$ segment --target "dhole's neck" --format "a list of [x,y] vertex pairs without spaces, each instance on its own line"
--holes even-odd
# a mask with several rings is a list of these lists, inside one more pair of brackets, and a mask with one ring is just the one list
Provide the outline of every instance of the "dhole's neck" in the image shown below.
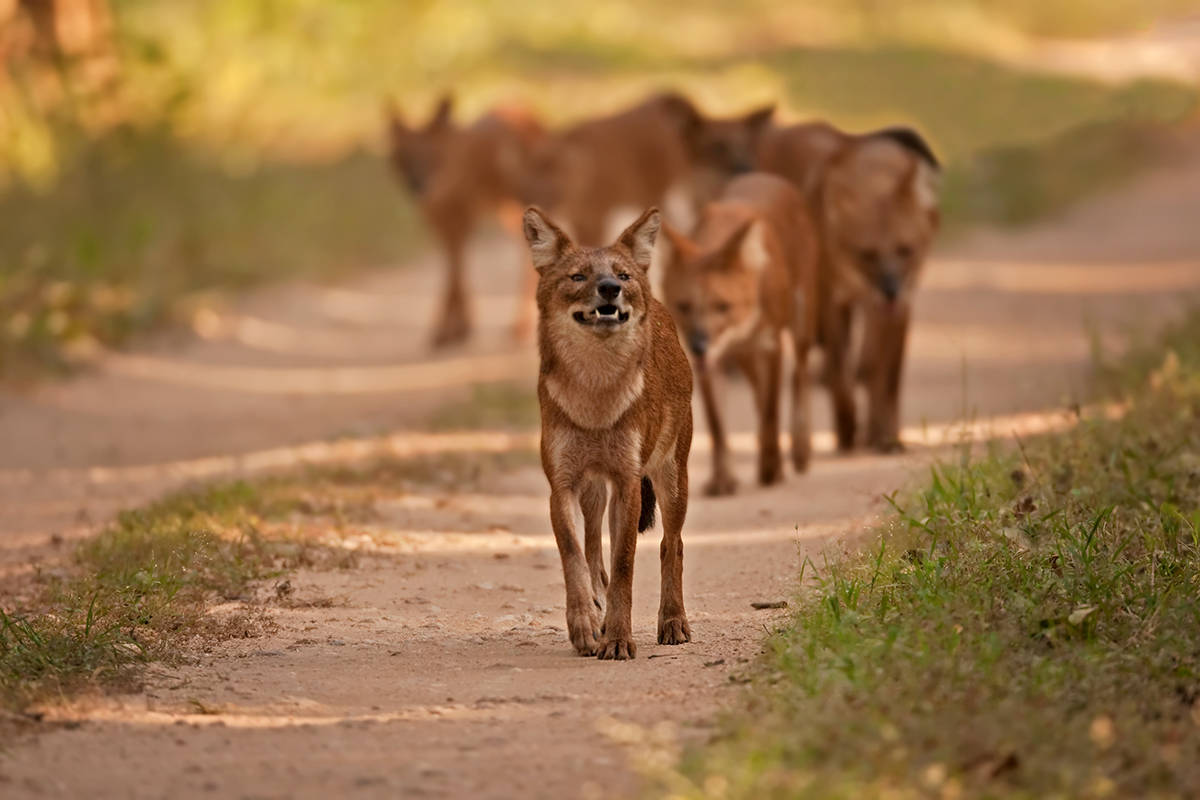
[[594,429],[610,427],[639,399],[644,388],[643,370],[647,347],[646,335],[639,330],[602,339],[587,331],[558,328],[543,321],[538,330],[543,379],[552,399],[580,427]]

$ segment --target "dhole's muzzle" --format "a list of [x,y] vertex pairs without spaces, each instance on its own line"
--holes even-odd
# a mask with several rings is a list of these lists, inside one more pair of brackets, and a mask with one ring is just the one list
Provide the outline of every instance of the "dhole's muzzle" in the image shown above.
[[606,276],[599,279],[596,285],[596,300],[590,309],[578,310],[573,311],[572,316],[577,323],[604,328],[615,328],[627,322],[631,316],[629,304],[624,296],[622,282],[618,279]]

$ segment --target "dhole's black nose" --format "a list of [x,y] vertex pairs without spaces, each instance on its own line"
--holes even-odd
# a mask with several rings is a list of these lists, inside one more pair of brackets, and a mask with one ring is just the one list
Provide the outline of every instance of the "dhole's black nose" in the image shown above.
[[890,302],[896,299],[900,291],[900,280],[895,274],[887,273],[880,278],[879,285],[880,290],[886,299]]
[[602,298],[610,303],[616,299],[620,293],[622,288],[621,283],[617,280],[610,278],[604,278],[599,281],[597,285],[597,291]]
[[707,351],[708,343],[708,337],[704,332],[698,331],[693,331],[688,334],[687,339],[688,346],[692,353],[698,357],[703,357]]

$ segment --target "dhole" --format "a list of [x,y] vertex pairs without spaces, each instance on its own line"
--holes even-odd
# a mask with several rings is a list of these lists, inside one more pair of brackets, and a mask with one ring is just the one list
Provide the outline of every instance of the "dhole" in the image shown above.
[[[570,640],[579,654],[624,660],[637,654],[631,631],[632,578],[638,533],[653,524],[656,494],[662,509],[661,581],[658,642],[675,645],[691,640],[682,594],[682,530],[688,501],[687,461],[692,438],[691,374],[668,311],[652,297],[648,271],[660,222],[657,209],[646,210],[610,247],[579,247],[537,208],[524,213],[524,229],[537,273],[538,338],[541,362],[538,390],[542,421],[541,458],[551,490],[550,509],[551,522],[562,561],[566,590],[566,617]],[[603,565],[600,527],[608,504],[612,564],[611,581]],[[575,526],[575,509],[582,509],[585,542],[581,550]]]
[[[518,109],[495,109],[465,129],[452,122],[452,101],[443,97],[429,122],[422,127],[410,127],[390,103],[387,110],[392,161],[400,178],[416,198],[427,221],[442,245],[446,257],[447,281],[440,316],[431,339],[435,347],[463,342],[471,333],[472,321],[466,286],[464,255],[467,239],[483,217],[495,214],[515,235],[524,203],[521,188],[530,153],[543,136],[541,125],[528,113]],[[532,325],[533,282],[531,278],[523,293],[513,333],[521,339]]]
[[769,131],[760,142],[759,165],[786,177],[807,192],[819,226],[821,243],[820,300],[822,311],[821,339],[826,356],[825,377],[832,392],[839,449],[851,449],[857,433],[849,348],[854,316],[862,316],[864,331],[858,374],[868,386],[867,445],[883,451],[899,450],[899,392],[913,294],[922,265],[938,228],[937,181],[940,165],[927,143],[911,128],[891,128],[860,135],[848,135],[820,122]]
[[663,287],[664,297],[692,353],[702,401],[713,440],[714,474],[704,491],[712,496],[732,493],[737,486],[729,462],[725,425],[715,399],[713,376],[724,362],[732,362],[746,375],[755,395],[759,419],[758,479],[764,485],[782,480],[779,421],[784,339],[790,340],[794,349],[791,422],[793,464],[799,472],[807,468],[811,452],[808,353],[816,335],[818,247],[816,233],[801,195],[786,179],[762,173],[752,173],[732,180],[719,199],[706,207],[691,238],[666,227],[664,231],[670,245]]
[[580,244],[597,245],[603,239],[610,216],[618,210],[670,203],[677,193],[688,215],[718,191],[729,178],[750,168],[757,131],[769,119],[772,109],[763,109],[739,118],[709,119],[684,97],[671,92],[656,94],[634,107],[612,115],[584,121],[548,138],[535,151],[527,191],[540,205],[553,209]]

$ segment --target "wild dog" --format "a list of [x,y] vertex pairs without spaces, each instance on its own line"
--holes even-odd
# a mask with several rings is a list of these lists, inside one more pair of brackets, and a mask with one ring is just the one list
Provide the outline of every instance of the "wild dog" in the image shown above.
[[745,373],[754,393],[759,419],[758,481],[765,486],[783,479],[779,424],[784,340],[790,340],[794,350],[791,421],[792,463],[799,473],[807,469],[811,453],[808,355],[817,333],[817,283],[818,249],[816,232],[800,192],[782,177],[754,172],[731,181],[719,199],[706,207],[691,237],[664,226],[669,247],[662,293],[692,354],[700,393],[713,441],[713,476],[703,490],[710,495],[733,494],[737,486],[729,461],[726,428],[715,397],[713,374],[727,361]]
[[[495,215],[516,236],[525,200],[521,192],[528,159],[545,131],[527,111],[511,108],[493,110],[465,129],[452,123],[452,99],[444,97],[425,126],[410,127],[391,103],[386,107],[392,161],[399,177],[416,198],[424,216],[440,242],[446,258],[447,278],[441,312],[431,340],[435,347],[459,343],[469,337],[472,327],[472,316],[466,288],[464,253],[468,238],[484,216]],[[524,287],[513,331],[516,338],[524,338],[532,326],[534,281],[530,277]]]
[[[688,500],[687,462],[692,438],[691,373],[667,309],[652,297],[648,271],[660,223],[658,209],[648,209],[608,247],[579,247],[538,208],[530,208],[524,214],[524,229],[537,273],[538,337],[541,362],[538,391],[541,413],[541,459],[551,489],[550,518],[563,566],[566,591],[566,617],[570,641],[581,655],[596,655],[602,659],[629,659],[637,653],[631,630],[632,577],[638,533],[653,525],[656,498],[662,510],[661,595],[658,623],[659,644],[690,642],[691,632],[684,608],[682,585],[682,531]],[[611,581],[602,561],[601,529],[606,503],[609,509]],[[583,510],[584,545],[581,550],[575,528],[575,508]]]
[[669,92],[656,94],[636,106],[615,114],[581,122],[547,139],[536,151],[529,177],[529,193],[540,205],[554,209],[579,243],[591,246],[602,243],[609,217],[617,210],[631,207],[640,209],[655,204],[673,205],[678,197],[686,214],[691,217],[702,200],[710,199],[729,177],[749,169],[752,159],[753,129],[764,125],[772,109],[761,109],[746,116],[726,119],[709,119],[680,94]]
[[848,450],[854,446],[857,428],[850,349],[851,329],[855,315],[863,319],[864,331],[857,374],[868,387],[867,445],[884,452],[899,449],[899,394],[913,295],[922,266],[939,225],[937,182],[940,165],[931,148],[916,131],[906,128],[891,128],[853,136],[819,123],[773,131],[764,138],[759,153],[761,167],[786,176],[807,192],[820,228],[821,251],[820,288],[822,346],[825,352],[825,379],[832,393],[839,449]]
[[754,171],[760,141],[769,127],[775,111],[774,105],[768,105],[738,116],[719,118],[708,117],[698,112],[683,114],[684,128],[683,133],[691,161],[690,182],[690,195],[698,210],[718,197],[732,177]]

